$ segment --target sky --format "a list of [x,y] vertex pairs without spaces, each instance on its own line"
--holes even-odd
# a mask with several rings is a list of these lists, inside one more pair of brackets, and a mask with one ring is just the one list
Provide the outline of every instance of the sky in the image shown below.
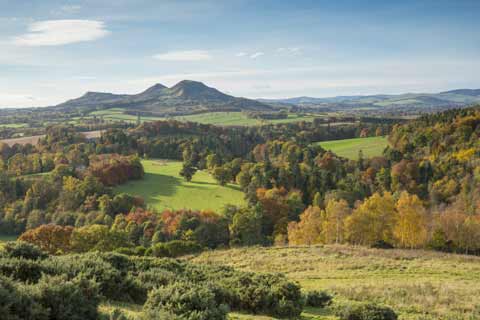
[[54,105],[91,91],[134,94],[159,82],[170,87],[182,79],[197,80],[232,95],[253,98],[280,98],[302,96],[322,97],[344,95],[364,95],[381,93],[436,92],[458,88],[480,88],[480,0],[405,0],[401,1],[355,0],[176,0],[0,0],[0,107],[25,107]]

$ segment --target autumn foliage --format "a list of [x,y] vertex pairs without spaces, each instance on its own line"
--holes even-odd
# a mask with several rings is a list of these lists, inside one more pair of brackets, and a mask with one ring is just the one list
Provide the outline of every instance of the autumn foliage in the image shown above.
[[144,170],[140,160],[136,157],[129,157],[117,155],[99,155],[91,157],[90,161],[90,165],[88,169],[88,173],[98,178],[105,186],[113,186],[121,184],[132,179],[141,179],[144,174]]

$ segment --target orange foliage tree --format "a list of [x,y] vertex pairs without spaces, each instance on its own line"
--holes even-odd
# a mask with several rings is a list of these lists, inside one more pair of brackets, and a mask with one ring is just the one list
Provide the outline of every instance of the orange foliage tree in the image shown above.
[[31,243],[36,245],[44,251],[51,254],[58,254],[68,252],[70,248],[70,242],[72,233],[74,228],[70,226],[62,226],[49,224],[47,225],[42,225],[34,229],[29,230],[22,234],[19,238],[19,240]]

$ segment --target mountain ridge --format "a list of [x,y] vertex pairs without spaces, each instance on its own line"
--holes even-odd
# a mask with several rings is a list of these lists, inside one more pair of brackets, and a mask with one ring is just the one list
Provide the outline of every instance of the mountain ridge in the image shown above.
[[430,107],[441,106],[463,106],[480,103],[480,89],[456,89],[437,93],[414,93],[392,94],[356,95],[346,96],[325,97],[321,98],[305,96],[294,97],[279,99],[256,99],[264,103],[294,105],[309,107],[314,106],[341,106],[345,107],[360,106],[385,107],[394,106],[398,107],[407,106],[413,106],[420,107],[425,106]]
[[270,111],[274,108],[267,104],[251,99],[236,97],[226,94],[201,82],[190,80],[182,80],[173,86],[168,87],[158,83],[137,94],[117,94],[102,92],[96,92],[90,91],[78,98],[69,100],[54,107],[59,108],[90,108],[103,109],[115,107],[121,107],[126,108],[130,111],[146,112],[160,114],[183,114],[197,112],[220,111]]

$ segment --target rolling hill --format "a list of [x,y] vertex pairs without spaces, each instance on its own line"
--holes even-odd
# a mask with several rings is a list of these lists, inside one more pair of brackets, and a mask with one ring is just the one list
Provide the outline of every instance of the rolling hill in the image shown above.
[[157,84],[138,94],[131,95],[94,92],[88,92],[80,98],[70,100],[66,102],[56,106],[56,108],[64,109],[85,108],[106,109],[115,107],[118,108],[123,108],[134,113],[141,112],[153,115],[175,115],[196,113],[200,112],[223,111],[268,111],[273,110],[273,106],[257,101],[244,98],[240,98],[225,94],[214,88],[209,87],[200,82],[188,80],[184,80],[169,88],[161,84]]
[[409,109],[420,108],[427,112],[430,109],[444,109],[448,108],[469,106],[480,102],[480,89],[458,89],[437,93],[408,93],[396,95],[381,94],[360,96],[361,95],[349,96],[341,96],[321,98],[307,97],[298,97],[283,99],[258,99],[262,102],[272,104],[294,105],[309,108],[315,107],[319,108],[326,107],[338,110],[347,110],[355,108],[388,109]]

